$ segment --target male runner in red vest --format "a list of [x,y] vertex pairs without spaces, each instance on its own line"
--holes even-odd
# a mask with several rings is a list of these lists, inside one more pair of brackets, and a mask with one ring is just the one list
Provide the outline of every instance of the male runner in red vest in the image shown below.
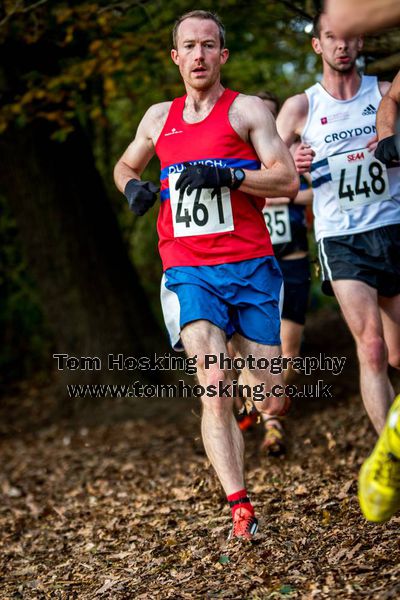
[[[141,216],[156,200],[157,187],[152,183],[141,181],[140,176],[155,152],[161,163],[161,202],[158,219],[159,249],[163,264],[162,300],[164,315],[172,344],[176,349],[182,343],[188,356],[197,356],[197,374],[200,384],[205,387],[231,383],[230,374],[221,360],[210,363],[207,356],[227,356],[226,340],[230,338],[239,356],[269,359],[280,354],[280,320],[279,307],[282,282],[262,213],[265,197],[295,196],[298,189],[298,179],[291,156],[277,134],[273,118],[261,99],[242,95],[224,88],[220,81],[220,67],[227,61],[229,52],[225,47],[224,29],[218,17],[206,11],[192,11],[179,18],[174,27],[172,59],[179,68],[186,90],[186,96],[150,107],[139,125],[136,136],[114,168],[116,185],[126,196],[132,210]],[[227,495],[233,514],[232,537],[251,538],[257,529],[257,521],[245,487],[243,471],[243,438],[232,412],[233,398],[203,396],[202,433],[205,449]],[[271,375],[268,370],[252,369],[252,383],[269,392],[274,384],[283,384],[282,375]],[[256,404],[259,410],[275,414],[285,413],[289,402],[283,394],[266,398]]]

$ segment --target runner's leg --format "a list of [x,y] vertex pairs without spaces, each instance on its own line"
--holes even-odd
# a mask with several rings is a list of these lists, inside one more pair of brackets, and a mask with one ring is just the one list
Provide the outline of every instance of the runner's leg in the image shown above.
[[[203,408],[202,419],[202,436],[205,449],[208,457],[215,470],[227,496],[245,487],[244,483],[243,466],[244,443],[242,434],[233,415],[233,398],[223,397],[211,397],[203,396],[202,401]],[[213,365],[206,369],[204,365],[204,355],[209,354],[214,354],[218,356],[221,352],[228,356],[225,333],[210,322],[205,320],[199,320],[186,325],[181,332],[181,339],[188,357],[197,355],[197,374],[200,385],[205,387],[209,385],[217,385],[221,380],[226,384],[231,383],[231,374],[225,370],[220,369],[218,365]]]
[[391,298],[379,296],[378,299],[383,326],[385,342],[388,348],[388,361],[391,366],[397,369],[400,369],[400,295],[397,295]]
[[[253,393],[253,400],[258,410],[263,413],[277,415],[283,414],[287,407],[287,400],[284,391],[283,375],[280,373],[274,375],[270,373],[269,369],[246,369],[245,374],[245,383],[253,387],[258,385],[263,387],[263,393],[270,392],[273,386],[277,385],[281,386],[282,395],[279,397],[275,396],[267,397],[263,400],[255,400]],[[262,344],[249,340],[238,334],[235,334],[232,339],[232,343],[236,350],[236,354],[245,358],[251,354],[257,360],[265,357],[269,362],[274,357],[281,355],[281,346],[270,346]]]
[[388,409],[393,399],[393,391],[387,374],[388,360],[388,352],[384,337],[384,332],[382,320],[378,305],[378,298],[377,291],[361,281],[349,280],[338,280],[331,283],[345,319],[355,340],[360,368],[360,385],[361,395],[367,412],[377,432],[381,431],[384,426]]
[[[282,355],[285,357],[296,357],[300,355],[300,350],[303,332],[305,326],[287,319],[282,319],[281,329],[282,349]],[[286,383],[290,382],[294,376],[297,376],[297,372],[292,369],[290,364],[289,367],[284,373],[284,378]]]

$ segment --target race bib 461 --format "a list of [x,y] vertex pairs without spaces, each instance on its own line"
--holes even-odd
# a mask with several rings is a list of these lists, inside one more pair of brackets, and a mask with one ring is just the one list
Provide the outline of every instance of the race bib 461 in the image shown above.
[[227,187],[212,189],[196,189],[189,195],[181,190],[176,190],[175,186],[179,176],[177,173],[169,174],[169,181],[170,199],[174,233],[175,237],[193,236],[233,231],[234,229],[230,191]]
[[354,150],[328,157],[328,161],[336,196],[338,198],[341,210],[348,211],[356,207],[369,204],[378,201],[388,200],[391,198],[390,194],[388,178],[386,166],[374,157],[373,153],[364,148],[359,150]]

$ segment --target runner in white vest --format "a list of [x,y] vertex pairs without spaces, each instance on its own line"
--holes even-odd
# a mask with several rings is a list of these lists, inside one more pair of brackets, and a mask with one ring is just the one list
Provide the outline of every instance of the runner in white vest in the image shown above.
[[[400,393],[391,406],[386,422],[372,453],[363,464],[359,476],[358,494],[361,509],[366,519],[376,522],[386,521],[400,509]],[[397,0],[388,0],[383,3],[379,0],[367,0],[367,8],[365,1],[350,3],[346,0],[326,3],[328,12],[343,35],[359,33],[373,32],[378,25],[394,25],[400,17],[400,6]],[[400,71],[379,105],[376,125],[379,142],[374,155],[387,166],[391,166],[394,161],[400,162]]]
[[313,50],[322,57],[323,75],[322,81],[306,91],[287,100],[278,117],[278,130],[288,147],[298,139],[302,139],[295,161],[299,172],[311,171],[314,191],[315,230],[319,248],[323,280],[323,291],[328,292],[332,288],[356,343],[360,367],[361,394],[367,411],[377,432],[383,428],[388,408],[394,397],[394,392],[388,377],[388,363],[399,369],[400,364],[400,168],[388,168],[374,157],[373,151],[376,146],[375,116],[382,96],[389,87],[389,83],[378,83],[374,77],[361,77],[357,71],[355,62],[362,45],[361,37],[340,38],[333,29],[326,14],[318,14],[314,22]]

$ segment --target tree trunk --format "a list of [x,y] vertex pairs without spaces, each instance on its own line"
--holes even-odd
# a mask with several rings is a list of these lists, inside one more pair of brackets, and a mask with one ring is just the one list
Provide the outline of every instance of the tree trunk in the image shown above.
[[63,144],[49,139],[53,128],[46,121],[39,120],[22,129],[10,129],[0,139],[0,179],[3,193],[10,203],[20,231],[22,244],[38,287],[46,317],[54,335],[56,352],[78,357],[99,357],[102,361],[102,371],[68,371],[68,379],[84,383],[92,381],[124,381],[124,374],[130,381],[148,376],[144,372],[108,371],[106,358],[108,354],[121,354],[138,357],[164,351],[166,343],[152,314],[122,239],[117,220],[96,169],[91,149],[82,131],[78,127]]

